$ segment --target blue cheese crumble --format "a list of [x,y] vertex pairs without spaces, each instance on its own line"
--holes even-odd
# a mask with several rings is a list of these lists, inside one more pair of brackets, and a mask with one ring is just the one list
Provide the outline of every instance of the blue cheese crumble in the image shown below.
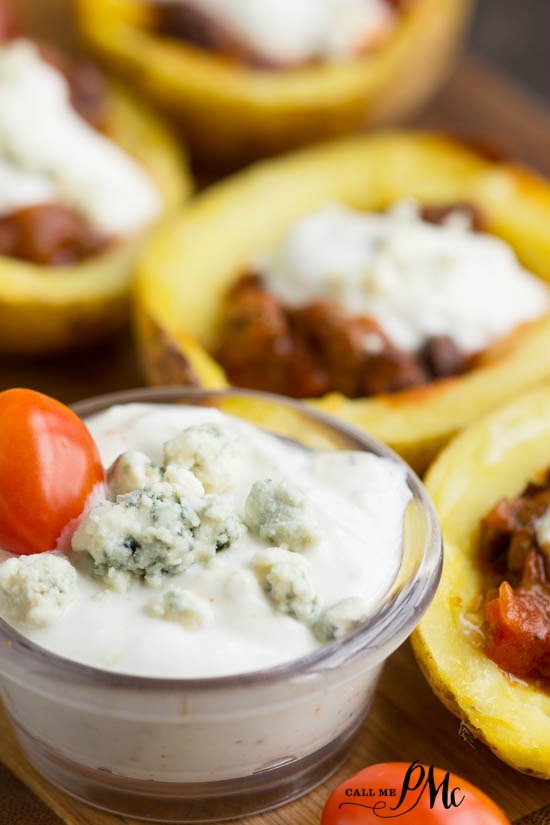
[[307,624],[311,623],[319,613],[320,607],[319,597],[311,580],[309,562],[303,555],[278,547],[274,547],[256,554],[252,561],[252,566],[255,570],[266,593],[277,610]]
[[319,532],[308,509],[306,495],[296,487],[285,481],[277,483],[270,479],[264,479],[253,484],[245,504],[245,522],[251,531],[255,532],[263,539],[299,552],[314,544],[319,539]]
[[178,587],[171,587],[152,597],[147,603],[146,610],[152,617],[174,621],[190,629],[200,629],[212,623],[214,618],[212,607],[205,598],[189,590]]
[[176,464],[189,470],[202,482],[207,492],[226,492],[233,487],[242,470],[242,458],[238,439],[219,426],[213,423],[205,423],[189,427],[164,445],[164,465]]
[[36,555],[15,557],[9,559],[0,565],[0,610],[8,619],[37,627],[45,627],[59,620],[74,601],[78,591],[77,572],[67,559],[52,553],[42,553]]
[[325,643],[339,639],[346,635],[366,620],[368,613],[363,600],[359,598],[347,598],[327,608],[320,613],[313,626],[313,631],[316,637],[320,642]]
[[229,512],[227,504],[212,496],[200,495],[200,482],[191,483],[192,475],[183,469],[183,475],[172,474],[179,482],[161,481],[116,497],[115,501],[106,500],[91,510],[76,530],[72,540],[72,551],[86,553],[93,558],[95,572],[115,589],[126,590],[132,576],[144,579],[147,584],[158,586],[165,578],[182,572],[198,561],[208,560],[218,551],[226,549],[244,533],[244,526],[234,514]]
[[148,487],[117,496],[115,501],[105,501],[91,510],[76,530],[72,540],[72,547],[75,552],[86,552],[92,557],[96,574],[104,577],[117,589],[125,589],[129,576],[143,577],[149,584],[158,584],[164,576],[177,574],[188,568],[195,560],[195,532],[200,525],[200,516],[186,499],[185,492],[177,486],[162,482],[158,482]]
[[129,451],[120,455],[111,466],[108,471],[108,483],[111,496],[115,498],[137,489],[144,488],[162,480],[161,468],[146,455],[139,451]]

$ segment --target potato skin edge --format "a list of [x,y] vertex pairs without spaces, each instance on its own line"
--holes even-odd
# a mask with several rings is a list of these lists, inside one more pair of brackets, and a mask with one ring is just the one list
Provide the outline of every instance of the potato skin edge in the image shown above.
[[229,64],[221,58],[179,43],[166,43],[146,31],[147,10],[125,0],[76,0],[77,20],[83,37],[91,49],[119,72],[129,78],[180,126],[195,155],[202,161],[225,169],[237,167],[248,161],[290,150],[304,144],[337,137],[364,127],[377,127],[398,122],[414,112],[441,85],[448,73],[462,39],[473,5],[472,0],[415,0],[387,44],[374,54],[339,66],[318,66],[296,71],[272,75]]

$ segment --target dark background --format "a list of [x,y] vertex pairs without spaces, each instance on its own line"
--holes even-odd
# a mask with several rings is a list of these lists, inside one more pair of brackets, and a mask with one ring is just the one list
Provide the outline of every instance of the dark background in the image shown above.
[[531,89],[550,101],[550,0],[478,0],[478,6],[474,21],[470,42],[473,49],[486,60],[531,87]]

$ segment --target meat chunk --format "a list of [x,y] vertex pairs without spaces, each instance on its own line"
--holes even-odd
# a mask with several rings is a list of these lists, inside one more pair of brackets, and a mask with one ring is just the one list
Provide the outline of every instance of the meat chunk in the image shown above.
[[356,397],[362,393],[361,378],[368,355],[367,340],[373,340],[377,344],[376,348],[382,350],[389,344],[377,322],[367,318],[347,318],[335,308],[324,302],[316,302],[305,308],[290,313],[290,322],[294,335],[311,354],[327,374],[328,384],[333,391],[338,391],[349,397]]
[[516,500],[501,499],[482,520],[480,530],[480,551],[483,559],[496,566],[501,574],[516,582],[523,574],[525,563],[531,550],[537,550],[536,521],[550,508],[550,490],[546,487],[530,484]]
[[250,276],[241,279],[228,297],[228,306],[218,343],[217,358],[224,366],[232,383],[254,389],[279,391],[284,382],[285,365],[292,350],[292,342],[285,313],[274,298],[261,288],[257,278]]
[[466,371],[467,365],[467,358],[461,351],[450,336],[444,335],[440,335],[429,338],[422,349],[421,356],[430,376],[435,379],[447,378],[458,375]]
[[82,217],[67,207],[57,204],[44,204],[24,208],[0,219],[0,254],[40,265],[65,266],[77,263],[104,250],[108,244],[107,239],[100,237]]
[[427,384],[428,377],[419,360],[415,355],[394,349],[388,349],[378,354],[373,354],[368,358],[363,372],[362,389],[361,395],[372,396],[393,393]]

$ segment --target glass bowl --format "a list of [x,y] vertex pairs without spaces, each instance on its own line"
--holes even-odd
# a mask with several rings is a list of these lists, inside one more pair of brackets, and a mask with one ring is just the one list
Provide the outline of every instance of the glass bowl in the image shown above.
[[[164,822],[207,822],[235,818],[266,810],[302,795],[329,776],[343,761],[371,704],[384,662],[412,631],[432,599],[440,577],[442,558],[441,537],[435,512],[418,478],[408,469],[408,483],[413,495],[405,515],[402,560],[399,572],[375,615],[347,636],[295,661],[272,668],[240,675],[202,679],[160,679],[117,674],[70,661],[37,647],[0,619],[0,684],[3,699],[23,750],[37,769],[54,784],[85,802],[118,814]],[[212,392],[174,388],[129,390],[77,403],[73,408],[83,419],[116,404],[137,402],[213,406],[281,436],[314,448],[367,451],[403,463],[393,452],[368,435],[294,401],[266,394],[244,391]]]

